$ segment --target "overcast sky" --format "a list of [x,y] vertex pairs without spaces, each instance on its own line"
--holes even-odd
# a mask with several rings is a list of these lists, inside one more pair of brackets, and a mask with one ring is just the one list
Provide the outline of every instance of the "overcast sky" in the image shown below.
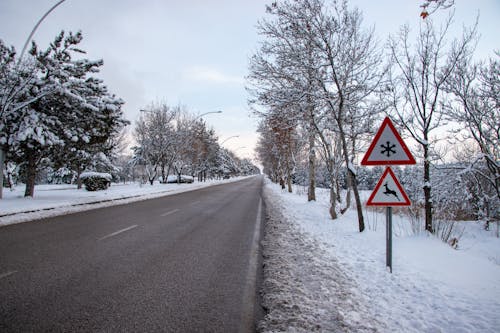
[[[258,48],[258,37],[255,25],[265,14],[265,4],[272,1],[256,0],[66,0],[47,17],[38,29],[33,39],[44,49],[61,29],[68,31],[82,31],[84,36],[81,48],[86,50],[88,59],[103,59],[102,77],[111,91],[126,101],[124,108],[126,118],[133,122],[138,118],[139,110],[147,107],[151,102],[164,101],[171,105],[184,104],[192,113],[199,114],[222,109],[222,114],[210,114],[203,117],[207,123],[215,128],[221,142],[231,136],[240,135],[227,141],[223,146],[235,150],[240,157],[253,157],[253,151],[257,138],[255,131],[257,120],[249,114],[245,84],[249,58]],[[456,0],[455,30],[452,34],[459,36],[463,24],[470,26],[480,10],[479,29],[482,37],[477,50],[477,57],[484,59],[493,55],[493,49],[500,50],[500,0]],[[382,42],[386,40],[388,34],[396,32],[401,24],[407,23],[416,28],[421,20],[419,16],[421,0],[351,0],[351,4],[363,10],[366,25],[375,25],[377,35]],[[36,22],[58,0],[0,0],[0,38],[8,45],[14,45],[19,52]],[[439,20],[447,13],[439,12],[433,16]]]

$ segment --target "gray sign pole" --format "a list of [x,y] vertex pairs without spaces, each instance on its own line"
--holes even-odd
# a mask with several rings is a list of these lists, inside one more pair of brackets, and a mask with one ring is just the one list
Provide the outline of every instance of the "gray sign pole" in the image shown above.
[[390,268],[389,269],[390,273],[392,273],[392,207],[387,207],[386,212],[386,266]]

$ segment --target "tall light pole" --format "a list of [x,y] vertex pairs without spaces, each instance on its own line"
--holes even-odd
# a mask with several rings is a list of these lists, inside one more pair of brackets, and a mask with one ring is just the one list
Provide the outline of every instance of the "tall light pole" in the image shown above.
[[25,52],[28,45],[37,29],[44,19],[57,7],[65,1],[66,0],[60,0],[59,2],[54,5],[41,17],[32,30],[25,43],[21,52],[19,56],[18,64],[19,64]]
[[[32,30],[24,44],[23,48],[19,56],[16,66],[19,66],[22,60],[24,54],[28,45],[37,29],[42,22],[54,9],[66,0],[61,0],[53,6],[41,17]],[[4,161],[6,153],[3,146],[0,146],[0,200],[3,196],[3,179]]]
[[224,143],[230,139],[239,137],[239,135],[234,135],[232,136],[231,136],[222,141],[220,145],[222,146]]
[[222,111],[220,110],[216,110],[218,111],[212,111],[206,112],[195,117],[193,120],[194,121],[208,114],[222,113]]

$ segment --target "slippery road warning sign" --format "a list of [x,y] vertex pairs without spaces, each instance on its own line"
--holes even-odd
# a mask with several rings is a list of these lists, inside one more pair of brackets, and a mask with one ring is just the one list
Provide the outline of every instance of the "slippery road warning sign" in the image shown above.
[[396,176],[390,167],[387,167],[368,200],[366,204],[368,206],[410,206],[411,203],[408,197]]
[[397,131],[389,117],[386,117],[374,138],[361,162],[361,165],[404,165],[415,164],[416,162],[413,156]]

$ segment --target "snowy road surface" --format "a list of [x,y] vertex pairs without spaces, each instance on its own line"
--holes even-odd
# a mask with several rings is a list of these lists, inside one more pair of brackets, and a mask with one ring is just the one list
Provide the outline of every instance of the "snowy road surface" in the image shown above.
[[262,183],[261,176],[241,181],[155,199],[8,226],[0,227],[0,332],[31,331],[172,332],[254,332],[254,310],[256,299],[257,251],[260,221],[258,216]]

